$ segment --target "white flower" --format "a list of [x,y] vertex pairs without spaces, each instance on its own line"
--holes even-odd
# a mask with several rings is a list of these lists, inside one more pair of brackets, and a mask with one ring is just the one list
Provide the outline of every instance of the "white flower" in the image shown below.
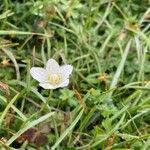
[[44,68],[36,67],[32,67],[30,71],[32,77],[39,82],[39,85],[45,89],[55,89],[60,87],[64,87],[68,85],[69,83],[69,77],[72,72],[73,68],[73,66],[69,65],[58,66],[60,65],[53,59],[49,59],[46,65],[46,66],[45,70]]

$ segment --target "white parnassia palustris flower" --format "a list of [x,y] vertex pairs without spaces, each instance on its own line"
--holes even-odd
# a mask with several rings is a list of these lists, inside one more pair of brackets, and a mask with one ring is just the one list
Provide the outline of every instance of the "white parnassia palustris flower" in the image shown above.
[[66,87],[69,83],[69,77],[72,72],[73,68],[73,66],[69,65],[58,66],[60,65],[53,59],[49,59],[47,63],[45,68],[36,67],[32,67],[30,71],[32,77],[39,82],[39,85],[45,89],[55,89],[61,87]]

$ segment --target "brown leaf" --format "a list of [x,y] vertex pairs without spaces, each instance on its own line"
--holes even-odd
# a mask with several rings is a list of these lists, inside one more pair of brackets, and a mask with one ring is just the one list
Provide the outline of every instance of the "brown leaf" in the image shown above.
[[46,144],[48,141],[48,140],[47,136],[41,133],[39,133],[37,137],[36,135],[35,141],[35,145],[38,147],[39,147]]
[[0,82],[0,89],[4,90],[7,95],[10,95],[10,93],[8,85],[4,83]]
[[87,107],[80,93],[73,87],[73,89],[75,93],[75,95],[79,101],[80,105],[81,105],[85,112],[87,112]]
[[42,133],[46,133],[45,134],[50,132],[51,130],[49,125],[48,124],[44,124],[39,127],[39,131]]
[[28,141],[29,143],[33,142],[35,135],[37,131],[37,129],[31,128],[26,131],[17,139],[18,143],[24,143],[22,142]]

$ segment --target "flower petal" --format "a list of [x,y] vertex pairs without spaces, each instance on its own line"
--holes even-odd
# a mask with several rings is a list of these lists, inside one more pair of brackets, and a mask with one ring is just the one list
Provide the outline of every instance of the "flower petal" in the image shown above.
[[59,87],[64,87],[68,86],[69,82],[69,79],[64,80],[63,82],[59,84]]
[[60,68],[58,63],[53,59],[49,59],[46,65],[46,70],[50,73],[57,73],[59,71],[59,67]]
[[48,83],[40,83],[39,86],[43,87],[45,89],[56,89],[61,87],[65,87],[68,86],[69,82],[69,79],[64,80],[62,83],[61,83],[57,85],[52,85]]
[[69,65],[64,65],[60,67],[60,72],[63,78],[66,79],[70,77],[68,76],[72,73],[73,69],[73,66]]
[[48,83],[41,83],[38,85],[45,89],[54,89],[58,88],[58,86],[54,86]]
[[32,77],[36,80],[40,82],[46,82],[48,74],[46,70],[42,68],[38,67],[33,67],[30,69],[30,73]]

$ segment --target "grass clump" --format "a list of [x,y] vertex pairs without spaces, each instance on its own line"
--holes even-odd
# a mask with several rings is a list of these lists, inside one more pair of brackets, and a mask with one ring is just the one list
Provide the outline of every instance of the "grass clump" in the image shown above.
[[[89,150],[150,150],[150,119],[150,69],[149,65],[150,61],[150,31],[150,12],[148,0],[131,0],[125,1],[117,0],[113,1],[109,0],[91,0],[87,1],[79,0],[62,0],[42,1],[24,0],[20,1],[6,0],[1,3],[0,10],[0,60],[1,62],[0,71],[0,149],[5,150],[25,149],[30,150],[76,150],[80,149]],[[71,64],[74,68],[70,79],[70,83],[68,87],[54,90],[46,90],[40,87],[36,81],[30,75],[31,66],[44,67],[49,58],[54,58],[60,64]]]

